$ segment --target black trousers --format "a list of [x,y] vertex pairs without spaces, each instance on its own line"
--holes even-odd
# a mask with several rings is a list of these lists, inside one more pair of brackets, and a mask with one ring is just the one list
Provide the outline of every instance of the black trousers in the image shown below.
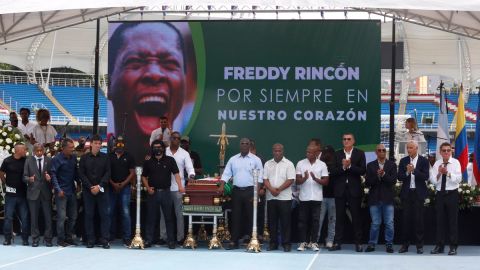
[[414,232],[416,246],[419,248],[423,247],[424,243],[424,199],[419,198],[415,190],[409,190],[407,197],[402,202],[403,211],[402,216],[402,239],[403,245],[408,246],[410,243],[412,231]]
[[83,189],[84,215],[85,233],[88,243],[94,243],[95,241],[94,223],[95,211],[96,207],[98,209],[101,223],[101,243],[108,242],[110,237],[110,228],[109,201],[108,192],[100,192],[96,195],[93,195],[90,190]]
[[345,190],[343,197],[335,197],[336,216],[335,233],[334,242],[338,244],[342,244],[344,231],[347,203],[350,210],[352,218],[352,222],[354,233],[354,243],[357,245],[361,244],[362,240],[361,211],[361,197],[353,197],[349,195],[349,191]]
[[290,244],[291,234],[291,200],[269,200],[267,204],[267,209],[269,228],[271,238],[270,243],[274,244],[278,244],[278,225],[280,224],[281,235],[282,245]]
[[249,235],[251,235],[251,230],[253,223],[253,186],[244,188],[241,188],[234,186],[232,193],[232,228],[231,241],[237,243],[241,235],[242,229],[242,225],[247,225]]
[[443,247],[445,244],[445,236],[447,229],[447,223],[448,225],[449,239],[451,247],[457,247],[458,243],[458,215],[459,209],[458,205],[459,199],[459,195],[457,190],[453,190],[446,193],[437,192],[436,197],[435,205],[436,213],[437,245]]
[[153,195],[147,194],[147,215],[145,231],[145,240],[150,243],[153,243],[155,225],[157,224],[158,217],[160,213],[160,207],[164,215],[168,242],[175,242],[174,231],[174,223],[172,215],[173,207],[173,202],[171,196],[171,192],[169,188],[164,190],[157,189]]
[[298,226],[299,232],[299,242],[317,242],[319,228],[319,224],[321,208],[321,201],[300,201],[299,208]]
[[44,236],[45,240],[51,240],[53,236],[52,223],[52,205],[51,198],[47,199],[41,198],[36,199],[38,200],[28,200],[29,209],[30,211],[31,231],[31,235],[33,240],[37,240],[37,242],[40,235],[39,227],[38,223],[40,210],[40,207],[42,210],[45,226]]

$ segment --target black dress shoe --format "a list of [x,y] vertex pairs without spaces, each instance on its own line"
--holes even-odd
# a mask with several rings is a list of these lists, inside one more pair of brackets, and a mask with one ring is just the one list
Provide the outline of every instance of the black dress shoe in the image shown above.
[[5,239],[3,243],[3,245],[7,246],[10,245],[11,245],[11,239]]
[[238,249],[239,248],[238,244],[237,244],[234,242],[230,242],[227,246],[226,250],[227,248],[227,250],[231,250]]
[[144,248],[151,248],[152,246],[151,242],[145,241],[144,244]]
[[167,242],[165,240],[161,239],[160,238],[157,242],[158,245],[167,245]]
[[86,248],[93,248],[94,247],[94,243],[90,242],[88,242],[86,246]]
[[171,249],[175,249],[176,247],[176,245],[174,241],[172,241],[168,243],[168,248]]
[[66,239],[65,242],[69,245],[73,246],[77,246],[79,244],[77,242],[72,239]]
[[417,247],[417,254],[423,254],[424,252],[423,247]]
[[433,254],[439,254],[444,253],[444,247],[442,246],[436,245],[433,250],[432,249],[430,253]]
[[25,246],[29,246],[29,244],[28,240],[22,240],[22,245]]
[[362,245],[355,245],[355,248],[356,252],[363,252],[363,249]]
[[278,249],[278,245],[273,243],[270,243],[267,249],[267,251],[279,250]]
[[394,253],[393,245],[391,244],[387,244],[386,247],[386,252],[389,253]]
[[336,251],[341,250],[341,245],[336,243],[335,243],[327,250],[332,251]]
[[108,242],[104,242],[102,245],[102,248],[105,249],[110,249],[110,246]]
[[58,240],[60,241],[57,241],[57,245],[62,247],[66,247],[70,245],[66,242],[62,240]]
[[457,255],[457,248],[455,247],[451,247],[448,253],[448,255]]
[[52,241],[53,240],[48,239],[50,240],[45,240],[45,243],[46,247],[52,247],[53,246]]
[[406,245],[402,245],[398,252],[399,253],[404,253],[408,252],[408,248],[410,248]]
[[37,240],[33,240],[32,243],[32,247],[38,247],[39,245],[39,241]]
[[371,252],[375,251],[375,246],[372,245],[368,245],[365,250],[365,252]]
[[290,252],[291,250],[291,244],[286,244],[282,246],[284,247],[283,248],[284,252]]

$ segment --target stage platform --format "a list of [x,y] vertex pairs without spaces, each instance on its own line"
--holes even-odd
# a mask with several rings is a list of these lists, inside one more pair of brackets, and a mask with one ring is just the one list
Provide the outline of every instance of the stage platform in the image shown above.
[[[18,243],[8,246],[0,246],[0,269],[46,269],[50,270],[59,269],[65,270],[106,269],[122,270],[127,269],[227,269],[232,270],[259,269],[272,270],[293,269],[298,270],[323,269],[353,269],[357,270],[386,269],[406,270],[417,269],[427,270],[458,269],[478,269],[478,263],[480,252],[480,246],[459,246],[458,256],[438,255],[429,255],[432,246],[425,246],[425,254],[417,256],[415,247],[411,247],[410,252],[405,254],[386,254],[383,246],[378,246],[377,251],[370,253],[355,253],[352,245],[344,245],[342,251],[330,252],[323,248],[318,252],[308,251],[300,252],[293,250],[289,253],[278,251],[269,252],[265,251],[256,254],[245,252],[244,248],[233,251],[221,250],[208,250],[204,245],[195,250],[179,248],[171,250],[164,246],[151,248],[144,250],[128,249],[121,245],[120,241],[115,241],[110,250],[105,250],[100,247],[88,249],[83,246],[60,248],[56,246],[49,248],[42,245],[36,248],[22,246]],[[400,249],[397,244],[395,250]],[[3,237],[0,238],[3,243]]]

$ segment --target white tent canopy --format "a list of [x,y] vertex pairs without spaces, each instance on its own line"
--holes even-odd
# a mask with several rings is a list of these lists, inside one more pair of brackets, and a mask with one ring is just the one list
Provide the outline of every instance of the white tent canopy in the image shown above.
[[180,9],[187,9],[187,5],[191,10],[207,10],[209,5],[215,9],[230,9],[234,4],[239,10],[252,9],[253,5],[260,9],[274,10],[278,8],[282,10],[309,9],[364,9],[373,12],[388,15],[395,15],[405,20],[436,28],[445,30],[476,38],[480,38],[480,1],[462,0],[451,1],[445,0],[404,0],[400,1],[380,0],[327,0],[319,1],[309,0],[299,1],[274,0],[250,1],[246,0],[228,1],[211,0],[207,1],[194,1],[168,0],[159,2],[152,0],[87,0],[77,1],[51,0],[47,1],[25,0],[20,1],[0,0],[0,45],[13,41],[66,27],[137,8],[141,8],[145,10],[159,9],[163,6],[174,6]]

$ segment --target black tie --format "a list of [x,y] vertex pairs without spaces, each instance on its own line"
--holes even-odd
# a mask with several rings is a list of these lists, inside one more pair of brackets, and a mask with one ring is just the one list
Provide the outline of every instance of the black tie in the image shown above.
[[38,159],[38,168],[41,175],[42,172],[42,168],[41,163],[42,159],[40,159],[42,158]]
[[[446,189],[446,184],[447,176],[446,174],[442,174],[442,179],[441,188],[440,192],[444,193]],[[446,168],[448,163],[444,163],[444,167]]]

